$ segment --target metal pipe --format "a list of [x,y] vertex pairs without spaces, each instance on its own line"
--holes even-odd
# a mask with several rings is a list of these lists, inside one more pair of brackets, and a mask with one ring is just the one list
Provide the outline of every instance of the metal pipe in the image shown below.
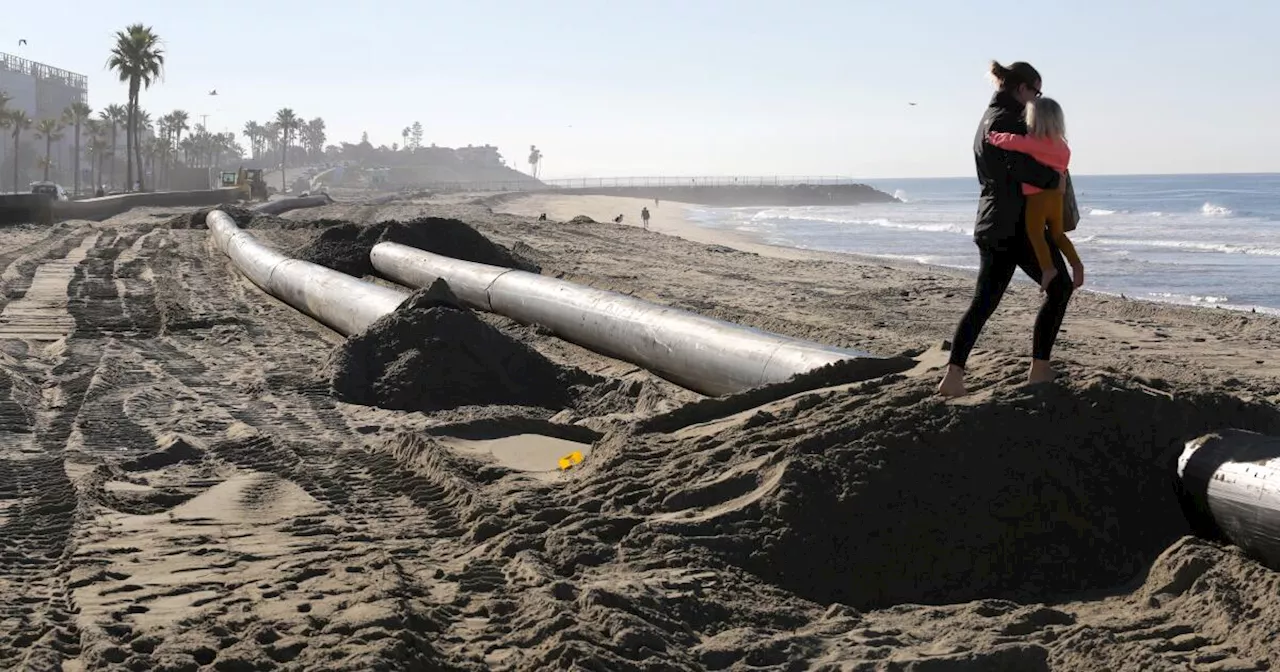
[[263,290],[344,335],[350,336],[363,330],[379,318],[395,310],[408,294],[402,291],[367,282],[316,264],[287,257],[263,245],[236,225],[233,219],[221,211],[215,210],[209,213],[206,220],[213,240],[217,246],[248,279]]
[[372,198],[359,203],[359,205],[370,206],[383,205],[394,201],[400,198],[400,194],[384,194],[384,195]]
[[416,248],[394,243],[378,243],[371,249],[370,256],[374,268],[386,277],[406,286],[418,288],[430,286],[437,278],[444,278],[455,296],[468,306],[488,312],[495,312],[490,301],[490,289],[498,278],[514,270],[508,268],[470,262],[426,252]]
[[54,219],[76,219],[103,220],[125,212],[135,207],[169,207],[190,206],[209,207],[234,202],[239,192],[234,189],[201,190],[129,193],[72,201],[53,201],[52,206]]
[[790,379],[797,374],[839,361],[875,357],[867,352],[842,349],[775,334],[626,296],[532,273],[454,259],[394,243],[379,243],[371,249],[371,262],[382,276],[412,287],[428,287],[437,277],[445,280],[458,298],[472,307],[547,328],[560,337],[600,353],[642,366],[677,384],[708,395],[719,396]]
[[268,201],[252,207],[253,211],[265,214],[278,215],[296,209],[318,207],[334,203],[333,199],[326,195],[309,196],[285,198]]
[[1275,569],[1280,569],[1280,438],[1236,429],[1228,429],[1203,436],[1188,442],[1178,460],[1177,469],[1183,503],[1191,523],[1198,533],[1224,538]]

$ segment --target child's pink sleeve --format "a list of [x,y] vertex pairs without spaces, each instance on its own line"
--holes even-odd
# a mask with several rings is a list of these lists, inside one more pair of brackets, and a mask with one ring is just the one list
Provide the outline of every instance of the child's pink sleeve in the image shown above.
[[1030,153],[1038,150],[1043,149],[1043,145],[1033,138],[1029,136],[1003,132],[992,132],[988,134],[988,142],[999,148],[1024,153]]

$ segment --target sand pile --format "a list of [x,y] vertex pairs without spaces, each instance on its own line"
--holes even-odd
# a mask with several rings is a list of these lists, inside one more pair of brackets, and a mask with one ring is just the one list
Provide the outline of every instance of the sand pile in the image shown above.
[[586,375],[556,365],[531,348],[508,337],[460,305],[443,281],[438,281],[429,288],[416,292],[392,313],[380,319],[362,333],[347,339],[332,355],[329,366],[330,385],[335,396],[343,401],[397,410],[432,411],[475,405],[510,405],[562,409],[574,402],[571,387],[585,382]]
[[251,221],[254,213],[249,209],[236,205],[226,204],[221,206],[201,209],[188,213],[177,214],[165,221],[160,227],[172,229],[207,229],[206,217],[212,210],[219,210],[231,216],[236,222],[238,226],[244,227]]
[[[652,438],[616,439],[612,457],[599,464],[601,478],[612,484],[628,478],[654,485],[641,504],[655,519],[624,542],[627,548],[674,552],[694,543],[719,561],[738,566],[810,600],[870,608],[909,602],[941,604],[984,598],[1034,600],[1120,584],[1133,578],[1173,541],[1188,531],[1172,485],[1172,464],[1183,440],[1224,425],[1280,430],[1280,416],[1272,409],[1223,395],[1195,394],[1177,397],[1100,376],[1068,387],[1010,390],[987,403],[946,405],[936,400],[923,382],[869,382],[861,393],[819,393],[739,416],[720,431],[699,429],[680,442]],[[637,462],[635,441],[656,456]]]
[[[464,614],[486,614],[500,645],[525,651],[525,669],[558,669],[576,662],[604,670],[793,668],[860,661],[874,669],[1129,669],[1127,661],[1147,660],[1146,669],[1173,669],[1181,650],[1209,662],[1266,651],[1265,631],[1280,619],[1280,611],[1262,605],[1280,581],[1274,577],[1245,596],[1237,591],[1241,575],[1270,576],[1254,563],[1204,542],[1180,539],[1187,530],[1172,484],[1172,465],[1183,439],[1224,424],[1278,431],[1280,412],[1217,394],[1171,395],[1103,375],[1053,388],[1012,388],[963,403],[941,403],[931,393],[933,380],[893,377],[790,397],[744,412],[713,408],[667,433],[615,433],[598,442],[578,473],[557,485],[495,485],[490,496],[503,510],[465,513],[460,525],[483,530],[490,546],[451,581],[486,581],[460,607]],[[1140,592],[1082,610],[1035,603],[1097,597],[1097,590],[1132,584],[1155,561],[1155,568]],[[1243,650],[1205,650],[1201,621],[1215,623],[1214,640],[1249,640]],[[1265,621],[1245,634],[1231,630],[1246,617]],[[1186,609],[1198,610],[1192,626],[1177,620]],[[871,667],[890,658],[900,666]]]
[[193,212],[176,215],[170,218],[160,225],[164,228],[177,229],[208,229],[206,219],[209,212],[219,210],[230,216],[240,228],[289,228],[296,227],[298,223],[271,215],[262,214],[242,206],[230,204],[225,204],[220,206],[201,209]]
[[1220,546],[1194,537],[1186,537],[1168,548],[1154,563],[1142,587],[1133,597],[1151,606],[1171,607],[1187,620],[1196,623],[1203,634],[1222,640],[1233,639],[1249,650],[1274,650],[1274,633],[1280,630],[1280,609],[1274,597],[1280,593],[1280,572],[1271,571],[1249,558],[1237,548]]
[[292,256],[358,277],[374,273],[368,253],[378,242],[394,242],[462,260],[529,271],[536,273],[541,270],[536,264],[513,253],[503,246],[493,242],[460,220],[432,217],[426,217],[403,222],[392,220],[363,225],[346,222],[337,223],[324,229],[316,238],[293,252]]

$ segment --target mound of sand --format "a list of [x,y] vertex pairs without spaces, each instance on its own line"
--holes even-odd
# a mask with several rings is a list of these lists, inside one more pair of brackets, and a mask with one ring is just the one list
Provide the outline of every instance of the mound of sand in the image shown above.
[[238,226],[244,227],[251,221],[254,215],[253,211],[238,205],[227,204],[217,207],[203,208],[192,212],[175,215],[160,225],[165,228],[176,229],[207,229],[206,217],[212,210],[219,210],[231,216],[236,222]]
[[463,307],[442,280],[414,294],[392,313],[380,319],[363,332],[348,339],[331,357],[328,371],[332,393],[342,401],[396,410],[429,411],[476,405],[510,405],[562,409],[573,403],[572,389],[584,376],[556,365],[531,348],[508,337]]
[[588,216],[584,215],[579,215],[570,219],[568,223],[573,224],[599,224],[595,220]]
[[[628,478],[653,485],[646,502],[658,519],[624,542],[627,547],[673,551],[700,544],[706,553],[809,599],[872,609],[906,602],[940,604],[987,598],[1030,600],[1119,585],[1132,579],[1188,528],[1174,489],[1172,464],[1183,441],[1223,425],[1280,430],[1280,416],[1274,409],[1218,394],[1172,395],[1101,376],[1073,386],[1012,391],[989,403],[943,404],[921,382],[869,382],[859,394],[834,393],[821,401],[786,401],[749,412],[722,431],[696,430],[684,441],[617,439],[616,458],[600,466],[602,478],[613,484]],[[636,462],[636,440],[660,450],[663,460]]]
[[231,204],[225,204],[220,206],[201,209],[193,212],[176,215],[165,221],[161,226],[165,228],[176,229],[207,229],[207,215],[214,210],[219,210],[230,216],[240,228],[296,228],[299,223],[280,218],[276,216],[263,214],[242,206]]
[[538,265],[513,253],[504,246],[494,243],[461,220],[432,217],[425,217],[403,222],[392,220],[363,225],[346,222],[337,223],[326,228],[314,239],[293,252],[295,257],[358,277],[371,274],[374,270],[369,259],[370,249],[379,242],[394,242],[462,260],[540,273]]
[[[523,591],[496,579],[483,596],[471,595],[470,613],[494,614],[501,645],[524,650],[523,669],[554,669],[585,661],[600,669],[833,669],[857,660],[859,669],[1181,669],[1177,652],[1195,650],[1195,660],[1228,662],[1267,650],[1266,633],[1280,621],[1280,610],[1267,604],[1280,578],[1236,553],[1188,538],[1171,477],[1182,440],[1222,425],[1280,430],[1280,412],[1220,394],[1169,394],[1126,380],[1099,376],[1051,387],[1005,389],[960,403],[939,401],[932,393],[933,378],[891,377],[787,397],[744,411],[718,406],[665,432],[615,431],[596,444],[586,462],[562,486],[502,491],[503,511],[464,511],[461,525],[484,531],[490,547],[472,561],[475,576],[519,576]],[[1100,590],[1112,591],[1134,585],[1138,592],[1098,600]],[[1242,592],[1241,576],[1253,576],[1255,585]],[[1205,648],[1208,638],[1237,645]],[[1244,665],[1206,669],[1261,669]]]

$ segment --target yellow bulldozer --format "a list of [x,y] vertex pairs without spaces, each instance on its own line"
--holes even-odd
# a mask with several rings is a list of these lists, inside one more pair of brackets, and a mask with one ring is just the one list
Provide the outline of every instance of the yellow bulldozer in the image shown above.
[[222,171],[220,177],[221,187],[227,189],[238,189],[241,193],[240,198],[249,201],[266,201],[269,197],[267,186],[263,178],[263,169],[247,169],[242,167],[236,171]]

